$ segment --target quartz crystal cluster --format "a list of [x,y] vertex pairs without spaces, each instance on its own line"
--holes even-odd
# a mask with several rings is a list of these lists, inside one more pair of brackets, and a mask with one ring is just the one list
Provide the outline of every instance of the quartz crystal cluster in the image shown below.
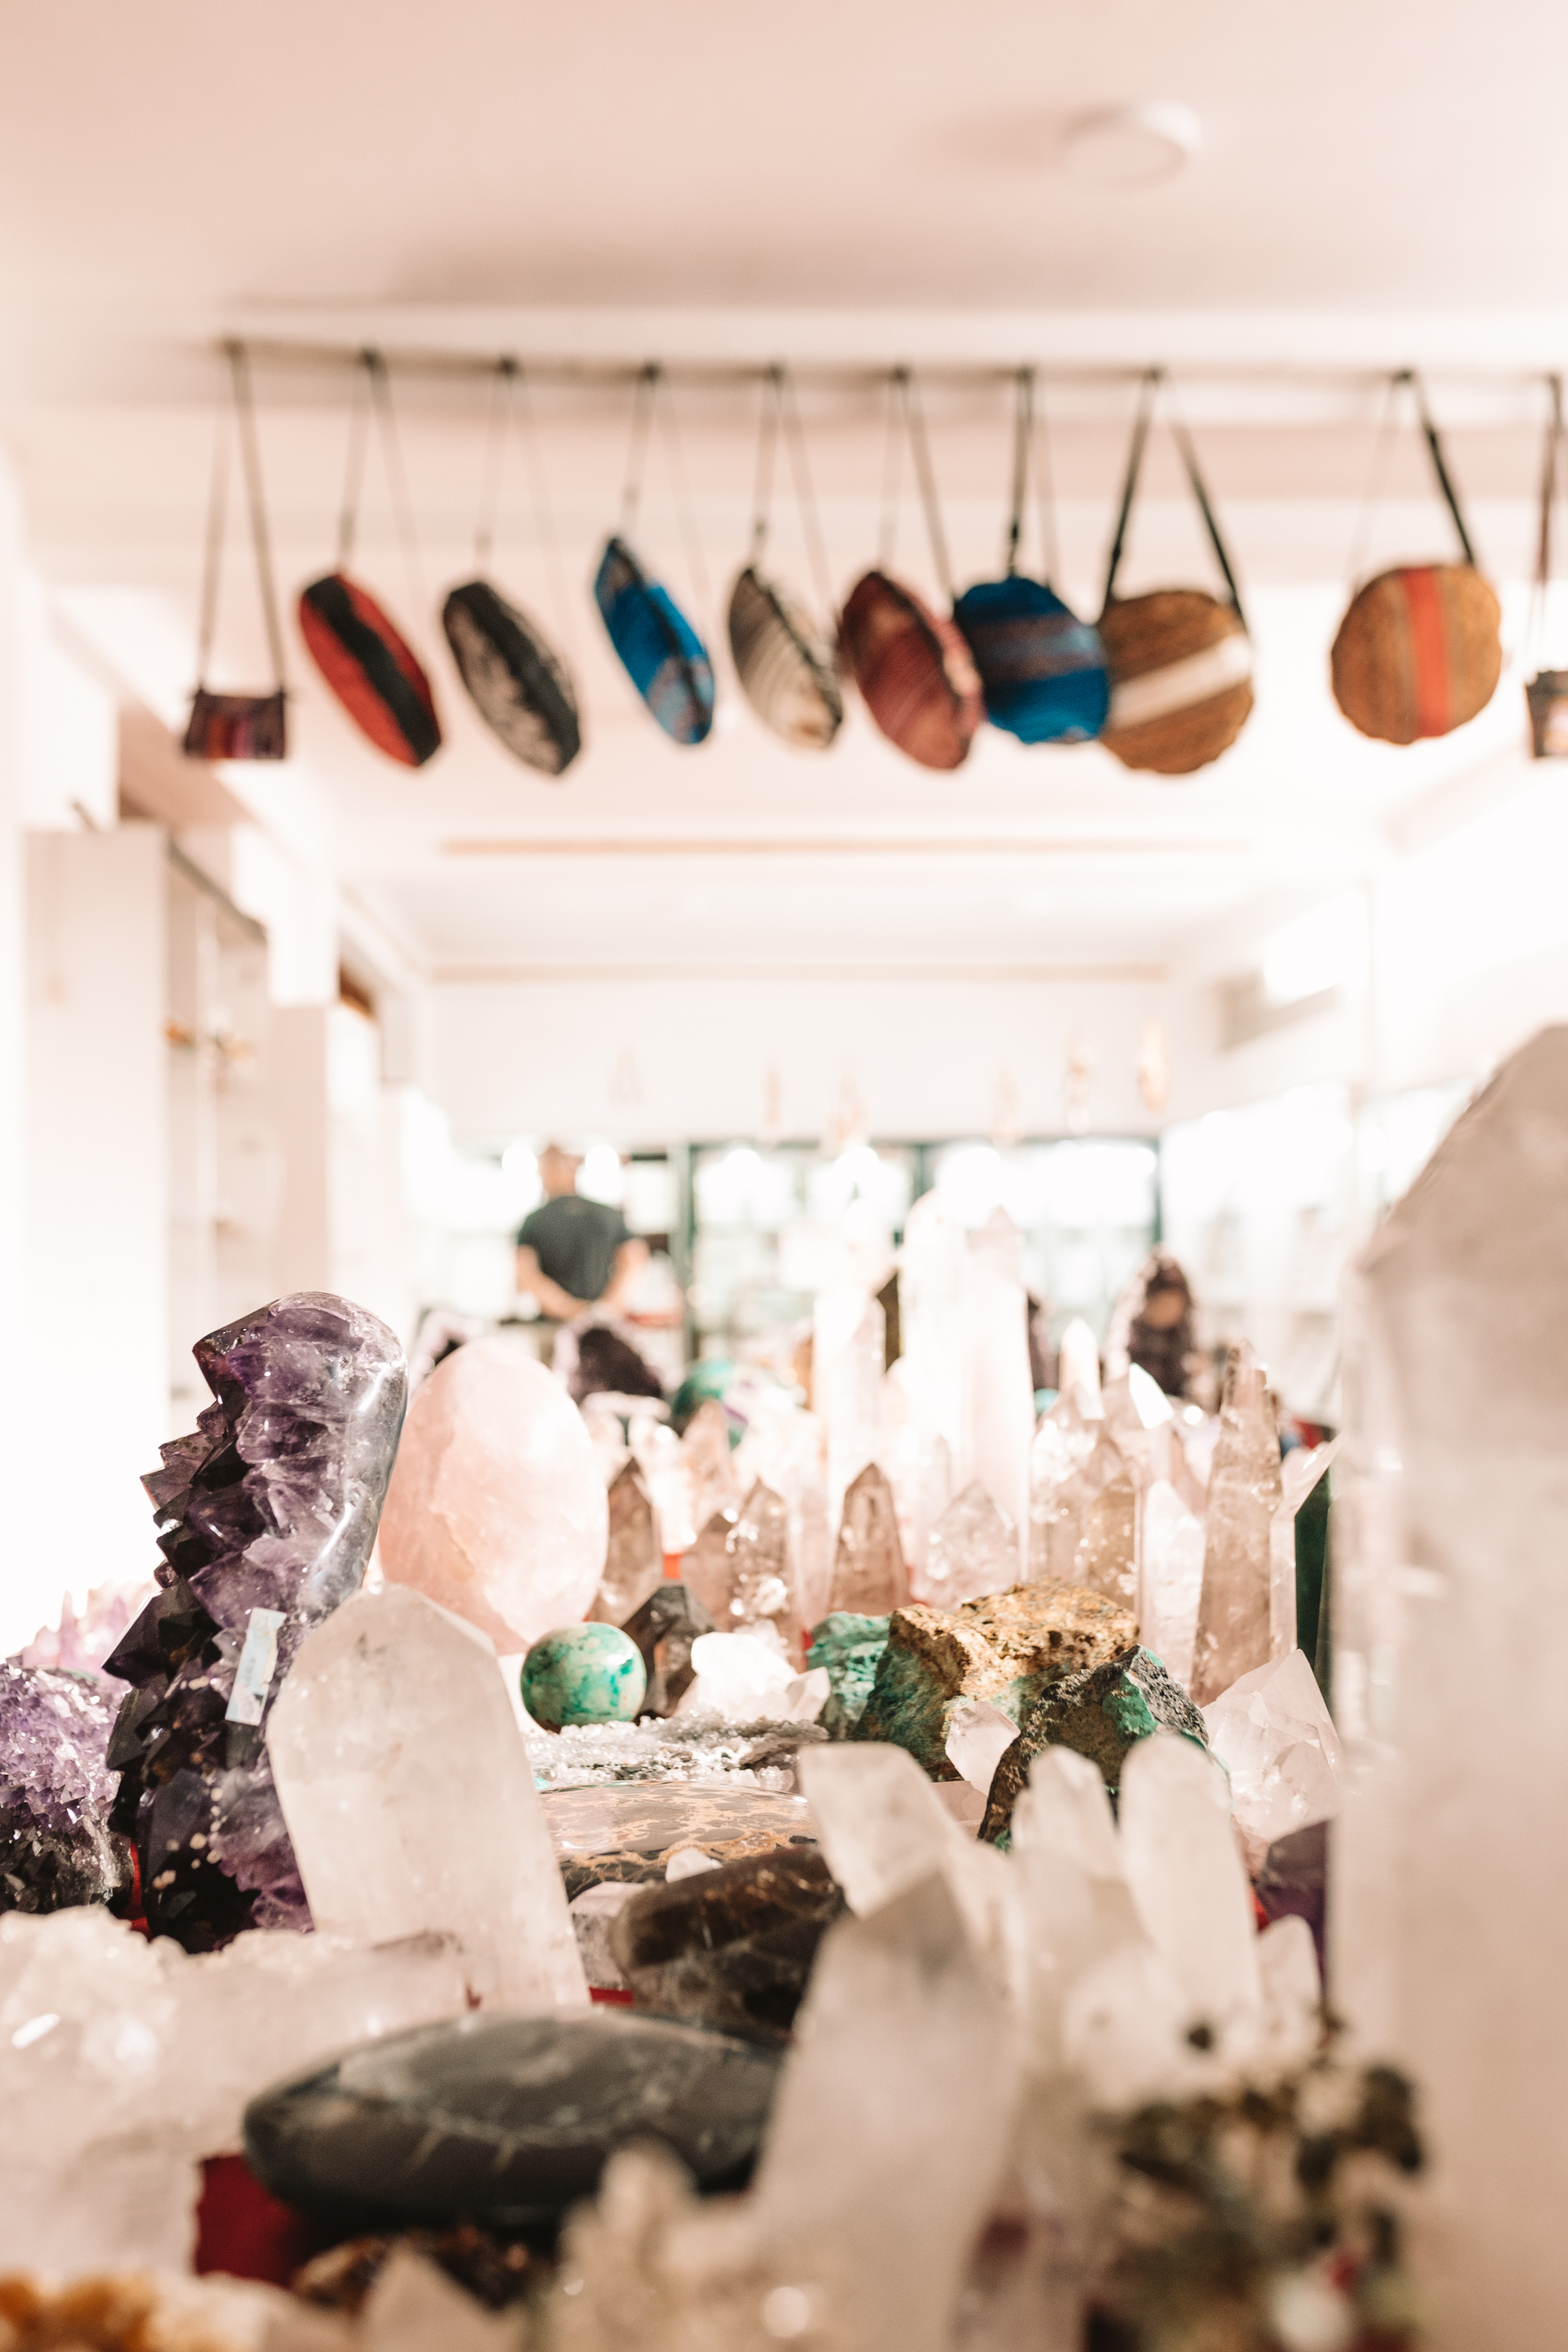
[[140,1862],[140,1898],[153,1933],[172,1935],[192,1951],[211,1950],[247,1927],[308,1927],[305,1895],[275,1792],[263,1738],[277,1691],[307,1634],[359,1586],[373,1544],[403,1417],[406,1378],[395,1338],[376,1318],[341,1297],[311,1293],[285,1297],[200,1340],[192,1352],[215,1398],[192,1434],[163,1447],[163,1465],[144,1481],[159,1517],[159,1591],[106,1661],[106,1672],[132,1685],[111,1733],[107,1763],[122,1775],[110,1824],[133,1841]]
[[1228,1771],[1236,1824],[1249,1859],[1260,1867],[1270,1846],[1338,1815],[1344,1761],[1339,1736],[1309,1664],[1300,1650],[1296,1650],[1242,1676],[1203,1712],[1209,1743]]
[[0,2092],[8,2126],[0,2146],[0,2263],[68,2275],[106,2263],[182,2269],[190,2258],[200,2159],[237,2144],[244,2104],[282,2074],[370,2035],[461,2010],[465,1987],[460,1955],[441,1937],[368,1950],[322,1934],[245,1933],[222,1953],[191,1957],[171,1937],[148,1940],[100,1907],[75,1907],[37,1918],[13,1914],[0,1919]]
[[683,1563],[683,1579],[697,1601],[707,1611],[718,1630],[727,1633],[759,1625],[771,1625],[783,1633],[795,1622],[788,1557],[788,1511],[783,1498],[758,1478],[740,1504],[710,1516]]
[[[1036,1424],[1016,1234],[1000,1214],[973,1241],[927,1207],[911,1215],[898,1289],[822,1303],[811,1413],[761,1383],[700,1404],[681,1439],[650,1419],[601,1437],[515,1341],[474,1340],[431,1372],[411,1413],[383,1526],[385,1587],[358,1591],[396,1439],[402,1371],[389,1333],[340,1300],[286,1300],[203,1344],[216,1402],[199,1438],[165,1450],[163,1590],[115,1654],[134,1686],[102,1759],[108,1717],[88,1685],[14,1667],[5,1800],[34,1843],[34,1874],[95,1868],[90,1909],[0,1917],[0,2084],[14,2126],[0,2155],[0,2243],[15,2260],[183,2259],[195,2158],[245,2145],[258,2179],[326,2231],[561,2232],[526,2319],[491,2320],[405,2250],[387,2262],[361,2321],[305,2312],[265,2352],[613,2352],[1077,2350],[1088,2305],[1130,2347],[1151,2273],[1107,2249],[1115,2166],[1184,2125],[1194,2147],[1215,2115],[1303,2114],[1321,2041],[1322,1843],[1342,1778],[1339,1740],[1284,1604],[1295,1510],[1322,1463],[1281,1467],[1267,1378],[1244,1352],[1232,1359],[1210,1480],[1196,1407],[1175,1407],[1135,1362],[1100,1392],[1090,1338],[1064,1348],[1064,1392]],[[1259,2223],[1247,2289],[1270,2328],[1222,2340],[1341,2352],[1354,2248],[1327,2236],[1319,2268]],[[151,1943],[109,1913],[122,1847],[102,1816],[114,1773],[153,1928]],[[1355,2118],[1342,2126],[1347,2163],[1384,2144]],[[65,1736],[40,1764],[36,1727],[49,1705]],[[312,1936],[241,1933],[264,1919]]]

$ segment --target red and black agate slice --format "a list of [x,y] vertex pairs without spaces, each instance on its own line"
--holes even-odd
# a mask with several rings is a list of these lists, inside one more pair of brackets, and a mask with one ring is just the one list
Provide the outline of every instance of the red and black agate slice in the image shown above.
[[442,738],[429,680],[411,647],[371,593],[339,572],[311,582],[300,594],[299,619],[305,644],[322,677],[353,721],[378,750],[405,766],[420,767],[440,748]]

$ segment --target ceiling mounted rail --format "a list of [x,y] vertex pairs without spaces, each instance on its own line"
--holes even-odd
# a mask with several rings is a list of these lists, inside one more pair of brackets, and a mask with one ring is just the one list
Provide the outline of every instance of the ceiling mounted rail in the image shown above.
[[[784,362],[795,381],[869,389],[885,385],[891,375],[914,362],[922,382],[1015,387],[1020,364],[1027,364],[1044,383],[1135,388],[1156,364],[1179,378],[1183,385],[1317,387],[1356,393],[1379,390],[1398,369],[1369,362],[1245,358],[1182,361],[1152,352],[1145,362],[1057,358],[1033,348],[994,359],[892,351],[884,358],[835,358],[783,348],[768,360],[694,353],[672,357],[658,350],[638,353],[595,354],[478,345],[470,349],[247,335],[225,337],[215,347],[226,362],[239,349],[258,367],[353,374],[373,359],[405,379],[491,383],[499,368],[521,372],[535,384],[633,386],[656,364],[662,377],[693,383],[763,385]],[[1549,379],[1548,367],[1450,362],[1425,367],[1424,373],[1481,388],[1533,388]]]

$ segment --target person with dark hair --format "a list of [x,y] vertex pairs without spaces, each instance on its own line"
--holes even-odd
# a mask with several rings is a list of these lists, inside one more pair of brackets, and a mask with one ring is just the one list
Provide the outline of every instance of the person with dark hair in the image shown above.
[[1189,1397],[1200,1360],[1196,1348],[1194,1295],[1180,1262],[1167,1252],[1154,1250],[1121,1295],[1113,1314],[1106,1349],[1106,1377],[1118,1378],[1132,1364],[1138,1365],[1172,1399]]
[[[569,1392],[579,1404],[589,1394],[605,1392],[631,1397],[662,1398],[665,1391],[658,1374],[627,1339],[607,1323],[594,1321],[575,1330],[575,1358],[564,1374]],[[556,1369],[559,1376],[563,1370],[561,1353],[567,1334],[557,1344]]]

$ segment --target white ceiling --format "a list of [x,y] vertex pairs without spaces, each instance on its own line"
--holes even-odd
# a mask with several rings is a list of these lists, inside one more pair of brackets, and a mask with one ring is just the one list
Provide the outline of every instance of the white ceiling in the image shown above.
[[[984,305],[1021,307],[1552,307],[1562,296],[1568,188],[1559,164],[1568,16],[1536,0],[1496,0],[1483,16],[1450,0],[1320,0],[1309,9],[1262,0],[1101,0],[1094,6],[999,0],[961,13],[921,0],[795,0],[786,13],[723,0],[594,0],[572,8],[526,0],[55,0],[51,7],[8,11],[0,163],[0,296],[48,309],[161,302]],[[1170,186],[1131,196],[1079,187],[1054,168],[1063,130],[1081,110],[1147,97],[1185,100],[1201,114],[1206,140],[1200,166]]]
[[[1129,776],[1099,749],[1029,753],[992,734],[956,777],[929,777],[883,746],[859,711],[828,759],[793,757],[763,735],[733,691],[712,742],[688,753],[664,743],[615,668],[585,592],[598,542],[614,521],[627,426],[624,381],[542,382],[534,396],[559,548],[547,562],[515,459],[495,572],[557,634],[584,688],[590,750],[560,785],[510,763],[466,709],[432,620],[438,590],[470,569],[489,394],[477,375],[396,375],[421,560],[405,566],[374,464],[360,566],[419,638],[436,676],[448,748],[411,777],[361,744],[291,647],[299,762],[279,796],[328,843],[343,882],[431,971],[1146,968],[1215,915],[1258,893],[1310,895],[1383,856],[1394,819],[1520,740],[1517,677],[1472,730],[1405,754],[1362,743],[1333,713],[1323,676],[1371,451],[1378,366],[1428,355],[1485,559],[1505,582],[1527,572],[1540,392],[1491,374],[1568,352],[1568,187],[1558,166],[1568,16],[1508,0],[1476,27],[1456,6],[1117,4],[1072,10],[999,0],[960,18],[922,0],[800,1],[786,15],[696,0],[546,9],[507,0],[378,0],[374,9],[285,0],[63,0],[8,23],[0,127],[0,422],[22,483],[37,557],[72,616],[171,718],[187,682],[211,433],[212,338],[225,331],[401,350],[700,360],[674,394],[693,508],[686,519],[657,448],[638,536],[721,654],[723,594],[746,546],[757,393],[712,361],[1047,360],[1089,370],[1051,390],[1066,584],[1093,608],[1130,412],[1129,363],[1173,356],[1233,538],[1259,647],[1259,709],[1233,755],[1185,785]],[[290,589],[329,562],[344,445],[342,373],[264,354],[258,370],[280,573]],[[837,591],[874,556],[883,448],[879,383],[805,373],[803,393]],[[1007,460],[1005,384],[932,377],[933,446],[960,581],[996,568]],[[1147,96],[1185,99],[1204,118],[1205,150],[1183,178],[1138,192],[1083,189],[1060,170],[1062,133],[1083,110]],[[1158,452],[1129,584],[1211,574],[1167,452]],[[1401,450],[1372,557],[1446,551],[1416,451]],[[250,583],[237,563],[224,604],[220,667],[233,681],[261,682]],[[781,497],[774,551],[803,589],[811,583],[795,520]],[[904,506],[900,562],[933,586],[915,508]]]

